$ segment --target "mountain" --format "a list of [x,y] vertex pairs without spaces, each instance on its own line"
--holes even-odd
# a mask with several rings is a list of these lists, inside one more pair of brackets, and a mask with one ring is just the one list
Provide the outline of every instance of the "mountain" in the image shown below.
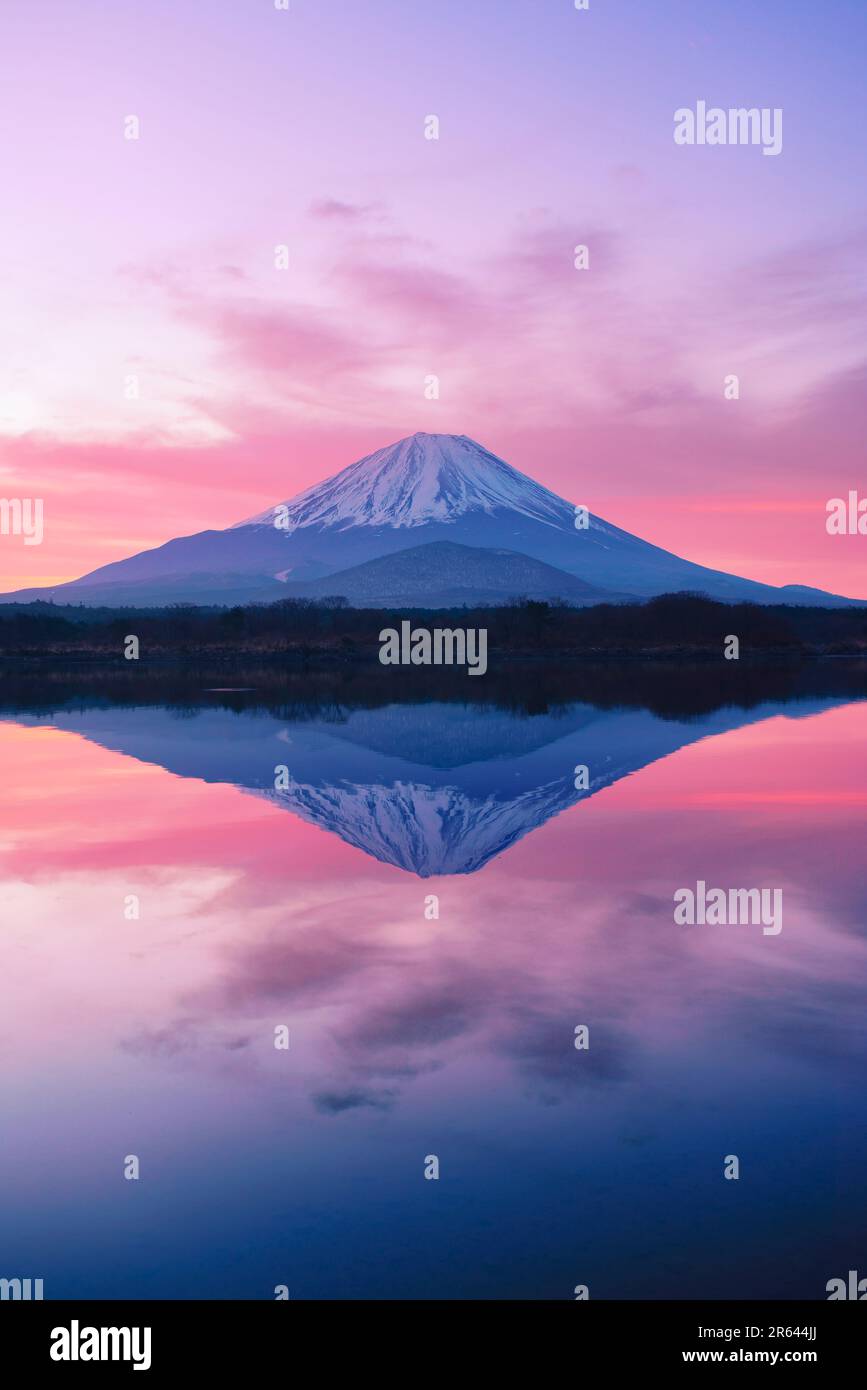
[[[574,508],[467,437],[417,433],[354,463],[341,472],[280,505],[288,512],[287,529],[293,532],[315,526],[344,530],[353,527],[415,528],[432,522],[453,523],[460,517],[480,513],[491,515],[501,512],[553,525],[560,524],[566,507],[571,525]],[[238,526],[273,526],[275,508],[270,508]]]
[[[591,515],[588,529],[576,529],[576,507],[466,437],[418,433],[380,450],[283,503],[223,531],[202,531],[103,567],[55,589],[25,590],[1,596],[7,602],[52,597],[64,602],[94,605],[149,605],[179,601],[230,603],[287,597],[290,585],[331,577],[330,592],[336,575],[385,557],[438,542],[523,556],[565,572],[597,590],[647,597],[669,592],[698,591],[720,600],[839,606],[851,600],[800,586],[776,588],[696,565]],[[466,601],[481,601],[474,592]]]
[[445,541],[436,541],[402,550],[313,581],[285,584],[284,596],[320,598],[341,595],[354,607],[458,607],[462,605],[498,605],[516,597],[551,600],[561,598],[576,606],[633,600],[635,596],[599,589],[566,572],[514,551],[466,546]]

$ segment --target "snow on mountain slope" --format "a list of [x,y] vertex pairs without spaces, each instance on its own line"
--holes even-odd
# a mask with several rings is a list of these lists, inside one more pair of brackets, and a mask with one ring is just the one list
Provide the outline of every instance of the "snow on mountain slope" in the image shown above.
[[[500,508],[548,524],[559,525],[566,519],[572,525],[573,507],[466,436],[415,433],[352,464],[336,475],[279,505],[285,512],[285,527],[288,532],[316,524],[343,529],[352,526],[418,527],[430,521],[450,522],[473,511],[491,514]],[[274,525],[275,507],[237,525]]]

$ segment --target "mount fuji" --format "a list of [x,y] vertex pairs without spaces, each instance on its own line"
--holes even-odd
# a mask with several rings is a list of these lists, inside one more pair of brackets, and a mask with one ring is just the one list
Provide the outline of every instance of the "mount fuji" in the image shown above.
[[443,594],[460,592],[463,603],[499,601],[528,592],[582,603],[639,599],[680,591],[701,592],[717,600],[832,606],[852,601],[804,586],[773,587],[698,565],[651,544],[591,514],[586,529],[576,529],[576,507],[465,436],[417,433],[375,452],[295,496],[225,530],[199,532],[102,567],[74,581],[49,589],[31,589],[1,596],[3,602],[45,599],[96,606],[152,606],[177,602],[220,604],[272,601],[295,596],[343,595],[358,607],[386,595],[391,605],[436,606]]

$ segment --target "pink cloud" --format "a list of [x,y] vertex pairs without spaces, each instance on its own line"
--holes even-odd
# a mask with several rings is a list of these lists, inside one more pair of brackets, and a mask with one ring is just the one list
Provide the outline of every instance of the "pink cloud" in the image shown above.
[[310,216],[315,219],[345,221],[352,222],[364,220],[372,216],[382,216],[382,205],[374,203],[360,204],[343,201],[333,198],[321,198],[313,201],[310,206]]
[[[861,481],[866,346],[858,359],[857,313],[851,319],[852,364],[835,368],[816,359],[815,338],[844,324],[862,240],[853,235],[793,248],[772,267],[760,259],[744,268],[738,296],[730,272],[696,303],[673,302],[664,313],[645,299],[642,265],[619,236],[598,226],[582,235],[539,212],[487,256],[455,269],[415,241],[372,230],[349,243],[326,236],[320,249],[319,276],[303,300],[296,280],[279,281],[284,299],[234,260],[200,268],[171,257],[127,270],[182,327],[200,333],[221,388],[202,393],[194,376],[186,383],[186,405],[233,437],[190,447],[165,444],[156,428],[111,443],[75,444],[31,434],[5,444],[7,478],[24,477],[46,497],[47,531],[44,547],[0,555],[14,586],[69,577],[177,535],[231,523],[310,484],[379,446],[421,428],[469,434],[570,499],[582,501],[606,518],[691,559],[773,582],[810,583],[853,595],[863,593],[863,562],[855,547],[824,532],[824,502]],[[785,401],[764,401],[753,380],[755,362],[731,344],[760,340],[763,323],[779,325],[771,359],[806,372],[813,382]],[[730,344],[720,358],[742,367],[743,399],[733,405],[692,378],[695,360],[715,342]],[[591,270],[575,271],[571,255],[578,239],[591,247]],[[421,386],[428,371],[441,376],[441,400],[426,402]],[[331,210],[321,220],[336,227],[348,214]]]

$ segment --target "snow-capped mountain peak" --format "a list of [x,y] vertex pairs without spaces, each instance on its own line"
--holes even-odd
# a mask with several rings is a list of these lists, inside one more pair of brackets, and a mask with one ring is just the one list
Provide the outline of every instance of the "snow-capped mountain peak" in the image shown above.
[[[315,524],[340,529],[358,526],[409,528],[432,522],[449,523],[469,513],[492,513],[504,509],[551,525],[560,525],[571,516],[570,506],[553,493],[467,437],[419,432],[373,453],[279,506],[281,514],[280,529],[290,532]],[[273,525],[278,508],[272,507],[238,525]]]

